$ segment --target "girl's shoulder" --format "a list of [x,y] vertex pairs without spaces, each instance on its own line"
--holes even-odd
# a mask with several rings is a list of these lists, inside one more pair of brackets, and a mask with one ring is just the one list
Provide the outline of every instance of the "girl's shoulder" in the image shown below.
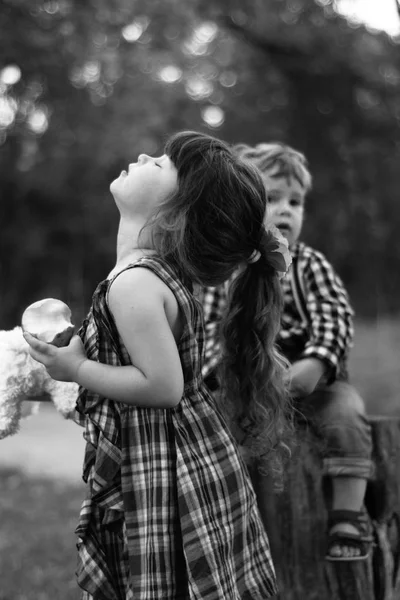
[[146,301],[146,297],[150,300],[157,298],[162,299],[168,291],[168,287],[166,284],[153,269],[149,269],[147,265],[139,262],[125,268],[112,276],[108,281],[108,287],[106,297],[108,303],[114,299],[118,298],[121,303],[130,302],[134,299]]
[[111,271],[106,280],[109,288],[117,280],[121,281],[147,285],[156,285],[158,281],[169,284],[173,282],[178,284],[181,283],[177,271],[166,261],[157,255],[153,254],[139,257],[133,261],[127,263],[121,267],[116,267]]
[[187,305],[193,298],[193,292],[192,287],[184,284],[177,269],[172,265],[157,255],[143,256],[119,269],[114,269],[110,274],[107,280],[106,300],[108,301],[110,295],[130,298],[132,293],[141,297],[149,297],[158,295],[166,300],[173,295],[180,305]]
[[170,265],[160,257],[153,255],[151,256],[142,256],[134,260],[123,265],[118,265],[111,270],[107,277],[98,283],[92,295],[92,308],[101,308],[104,304],[109,305],[110,295],[119,297],[128,300],[132,298],[132,294],[142,297],[144,296],[169,295],[168,289],[173,291],[175,296],[182,297],[182,293],[183,285]]

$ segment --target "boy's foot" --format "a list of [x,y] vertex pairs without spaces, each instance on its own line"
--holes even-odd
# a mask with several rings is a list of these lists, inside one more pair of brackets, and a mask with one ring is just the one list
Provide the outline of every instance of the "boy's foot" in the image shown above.
[[371,526],[368,515],[364,512],[358,511],[336,510],[329,513],[329,530],[328,547],[325,559],[331,561],[354,561],[365,560],[369,555],[372,541]]

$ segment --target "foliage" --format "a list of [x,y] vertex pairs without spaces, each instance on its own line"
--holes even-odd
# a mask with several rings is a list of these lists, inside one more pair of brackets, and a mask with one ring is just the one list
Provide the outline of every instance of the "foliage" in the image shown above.
[[315,183],[309,199],[305,237],[328,255],[347,283],[359,314],[370,315],[395,310],[400,289],[400,245],[395,224],[400,215],[396,200],[399,184],[400,62],[398,40],[347,21],[337,13],[332,0],[158,0],[3,0],[0,10],[3,52],[0,57],[0,224],[0,327],[14,326],[27,303],[46,296],[59,297],[70,304],[78,321],[86,310],[94,287],[113,265],[117,214],[107,187],[114,176],[141,152],[159,152],[168,133],[185,128],[208,130],[229,141],[255,143],[278,138],[307,153]]
[[399,313],[394,318],[378,317],[375,322],[356,320],[355,327],[355,336],[354,347],[350,355],[349,368],[350,378],[365,402],[368,414],[394,416],[400,417],[399,391],[400,387],[399,355],[400,341],[400,324]]

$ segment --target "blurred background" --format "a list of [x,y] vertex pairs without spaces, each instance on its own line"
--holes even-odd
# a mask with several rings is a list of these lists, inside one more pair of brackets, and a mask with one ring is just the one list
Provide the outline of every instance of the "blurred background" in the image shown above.
[[[351,360],[351,377],[365,398],[370,413],[400,414],[400,8],[397,0],[39,0],[1,0],[0,11],[0,329],[17,326],[25,306],[44,297],[60,298],[70,305],[77,325],[87,310],[94,287],[114,265],[117,215],[108,185],[140,152],[158,154],[169,134],[187,128],[205,131],[232,142],[282,141],[306,153],[315,183],[308,199],[303,239],[325,253],[342,277],[350,293],[357,317],[355,345]],[[0,600],[65,600],[79,597],[74,582],[74,526],[82,492],[79,476],[83,445],[80,432],[46,405],[37,416],[25,421],[18,435],[0,442],[0,527],[0,575]]]

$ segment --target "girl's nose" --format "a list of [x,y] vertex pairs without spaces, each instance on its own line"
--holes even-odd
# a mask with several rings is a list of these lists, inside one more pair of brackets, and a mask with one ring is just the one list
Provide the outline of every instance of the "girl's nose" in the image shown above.
[[150,157],[148,155],[144,154],[140,154],[138,157],[138,163],[142,164],[150,160]]

